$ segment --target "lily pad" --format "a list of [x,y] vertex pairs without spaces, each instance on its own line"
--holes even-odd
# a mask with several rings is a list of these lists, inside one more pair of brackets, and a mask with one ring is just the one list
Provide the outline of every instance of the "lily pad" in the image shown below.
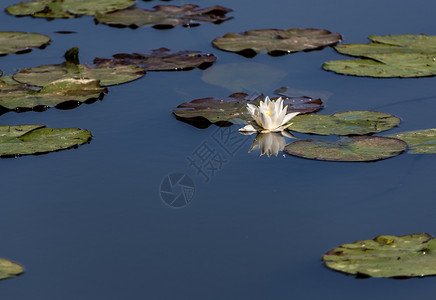
[[211,42],[214,46],[222,50],[238,53],[242,55],[251,57],[264,50],[265,50],[271,55],[280,55],[299,51],[319,49],[340,42],[342,38],[340,34],[331,32],[326,30],[314,29],[308,29],[293,28],[285,30],[271,29],[255,30],[247,31],[242,34],[232,33],[228,33],[221,37],[216,38]]
[[0,77],[0,106],[7,110],[38,109],[38,110],[60,105],[67,102],[75,102],[76,105],[92,99],[101,99],[108,89],[101,87],[98,80],[92,79],[76,79],[70,78],[57,80],[46,85],[41,89],[37,90],[33,87],[15,82],[8,77]]
[[197,68],[204,69],[210,66],[216,61],[216,57],[212,54],[204,53],[200,51],[191,51],[187,50],[183,51],[173,52],[166,48],[160,48],[147,53],[138,53],[128,54],[122,53],[113,55],[112,59],[96,58],[94,60],[94,64],[106,64],[106,63],[118,65],[136,65],[148,71],[169,71],[190,70]]
[[277,89],[273,92],[281,96],[288,97],[298,97],[305,96],[313,98],[318,98],[324,101],[328,100],[332,95],[332,93],[328,91],[310,90],[302,90],[284,86]]
[[367,44],[359,44],[339,45],[334,48],[340,53],[355,56],[363,57],[362,59],[346,60],[337,60],[326,62],[323,66],[324,70],[332,71],[341,74],[358,76],[379,77],[403,77],[401,78],[432,76],[436,75],[436,36],[416,35],[402,35],[388,36],[369,36],[373,43]]
[[337,142],[332,142],[320,140],[314,140],[310,139],[293,142],[287,145],[284,149],[285,152],[291,155],[303,158],[328,161],[357,162],[377,161],[395,156],[400,154],[407,149],[407,145],[404,141],[392,138],[383,137],[361,136],[356,136],[352,137],[340,137]]
[[23,53],[31,51],[32,48],[40,48],[45,46],[52,40],[48,36],[36,33],[16,32],[10,32],[2,31],[0,34],[0,55],[4,55],[12,53]]
[[0,258],[0,279],[4,279],[17,276],[17,275],[22,274],[24,270],[22,266],[11,261],[3,258]]
[[78,64],[78,54],[72,51],[74,48],[67,51],[66,55],[67,61],[61,64],[53,65],[44,65],[28,69],[24,69],[13,75],[14,80],[31,85],[40,86],[44,86],[60,79],[93,79],[100,80],[101,86],[106,86],[115,85],[132,81],[137,79],[145,75],[145,69],[132,65],[121,65],[106,63],[99,64],[98,66],[88,66],[84,64]]
[[6,10],[9,14],[17,16],[29,16],[43,18],[72,18],[81,15],[93,15],[97,13],[104,13],[120,9],[127,8],[135,4],[135,0],[64,0],[60,1],[56,0],[37,0],[35,1],[21,2],[18,4],[7,7]]
[[344,44],[335,46],[335,50],[342,54],[360,57],[363,56],[368,57],[372,57],[372,55],[402,53],[411,53],[432,54],[436,54],[436,36],[429,36],[422,34],[417,35],[409,34],[403,35],[392,35],[376,36],[372,35],[368,38],[373,42],[368,44]]
[[387,137],[391,137],[399,139],[405,141],[409,146],[408,153],[419,154],[432,154],[436,153],[436,129],[425,129],[427,130],[422,130],[403,132],[395,134],[387,135]]
[[345,112],[339,112],[332,115],[315,114],[299,115],[293,118],[293,124],[288,129],[292,131],[321,135],[362,135],[381,132],[392,128],[396,126],[401,122],[400,119],[390,114],[380,112],[368,111],[347,111]]
[[400,236],[385,235],[379,236],[372,240],[365,240],[343,245],[329,251],[323,257],[326,266],[334,270],[350,274],[377,277],[421,277],[425,276],[436,275],[436,240],[426,233],[415,234]]
[[57,129],[47,128],[43,125],[28,125],[10,126],[6,125],[4,126],[0,126],[0,157],[14,157],[22,155],[46,153],[70,148],[88,142],[92,136],[90,131],[75,128]]
[[[251,116],[246,108],[248,103],[258,105],[260,101],[264,99],[264,94],[250,96],[244,93],[235,93],[226,98],[213,98],[213,97],[197,99],[192,101],[180,104],[173,112],[178,118],[189,119],[201,119],[206,120],[212,123],[223,122],[230,122],[235,119],[246,120],[244,121],[251,120]],[[288,113],[293,112],[307,113],[317,111],[322,108],[322,103],[320,99],[313,99],[306,97],[296,97],[294,98],[284,98],[284,105],[288,105]],[[278,97],[273,97],[272,101]]]
[[233,92],[245,91],[252,92],[261,92],[270,89],[278,84],[287,74],[285,70],[269,66],[270,65],[251,62],[245,62],[241,63],[235,63],[216,65],[203,72],[202,76],[202,80],[210,84],[216,85],[227,89]]
[[151,10],[136,8],[130,8],[107,13],[98,13],[94,16],[97,22],[118,27],[128,27],[135,28],[148,25],[153,25],[154,28],[163,29],[172,28],[176,26],[181,26],[190,27],[199,25],[199,23],[210,22],[218,24],[231,18],[225,15],[233,10],[220,6],[215,6],[208,8],[201,9],[196,5],[188,4],[183,6],[165,5],[157,5]]

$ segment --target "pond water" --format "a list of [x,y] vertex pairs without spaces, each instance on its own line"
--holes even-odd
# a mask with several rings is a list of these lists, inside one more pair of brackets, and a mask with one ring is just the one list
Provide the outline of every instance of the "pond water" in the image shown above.
[[[400,280],[386,279],[359,279],[329,270],[321,263],[321,256],[327,251],[341,244],[385,234],[401,235],[423,232],[436,235],[434,214],[436,210],[434,175],[436,155],[403,155],[373,163],[341,163],[312,161],[289,156],[259,157],[259,151],[248,153],[253,137],[245,137],[244,143],[230,155],[224,156],[226,162],[207,182],[186,160],[204,143],[225,154],[214,139],[226,130],[215,126],[199,129],[176,120],[170,112],[180,103],[203,97],[228,95],[235,91],[202,81],[203,71],[197,69],[187,72],[150,72],[137,81],[110,88],[103,100],[71,110],[50,109],[45,112],[8,113],[1,116],[1,124],[45,124],[53,128],[78,127],[91,130],[94,137],[91,142],[76,149],[0,161],[0,179],[3,197],[0,201],[1,256],[24,264],[25,273],[19,277],[0,281],[1,299],[334,299],[410,299],[432,294],[436,278]],[[219,25],[207,24],[191,28],[178,27],[170,30],[114,28],[95,23],[91,17],[49,21],[43,19],[17,18],[0,12],[0,30],[38,32],[53,37],[50,45],[44,50],[37,49],[28,54],[0,57],[0,69],[7,73],[22,68],[61,62],[67,49],[78,45],[82,62],[91,63],[94,57],[107,57],[120,52],[138,52],[164,47],[174,50],[200,50],[216,54],[219,58],[212,68],[230,64],[261,64],[272,78],[276,73],[285,75],[275,80],[246,86],[245,92],[262,92],[270,96],[280,85],[305,90],[323,90],[331,93],[323,113],[350,110],[375,110],[393,114],[402,119],[402,124],[390,132],[435,128],[436,92],[434,78],[408,79],[376,79],[341,76],[321,69],[322,62],[342,58],[332,48],[277,57],[260,54],[251,59],[213,48],[209,41],[226,33],[265,28],[321,28],[342,34],[345,43],[365,43],[369,35],[414,33],[436,34],[434,15],[436,3],[429,0],[405,1],[294,0],[252,1],[190,1],[205,8],[217,4],[234,9],[233,19]],[[159,187],[165,176],[175,172],[187,174],[195,183],[195,194],[189,205],[178,209],[170,208],[161,201]],[[147,8],[168,2],[138,2],[137,6]],[[1,0],[1,10],[18,1]],[[69,35],[54,33],[61,30],[76,31]],[[268,78],[268,74],[258,70],[260,78]],[[186,1],[171,1],[178,6]]]

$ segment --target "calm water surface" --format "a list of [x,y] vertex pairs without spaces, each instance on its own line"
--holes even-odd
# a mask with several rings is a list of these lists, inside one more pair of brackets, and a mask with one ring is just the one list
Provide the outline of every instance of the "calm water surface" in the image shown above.
[[[104,100],[69,111],[50,109],[46,112],[8,113],[1,116],[1,124],[45,124],[51,127],[79,127],[91,130],[94,136],[91,143],[72,150],[0,161],[0,178],[2,194],[0,201],[0,256],[22,263],[27,271],[22,276],[0,282],[1,299],[349,299],[412,299],[433,293],[436,278],[403,280],[381,279],[360,280],[326,269],[320,260],[323,253],[343,243],[372,238],[380,234],[400,235],[423,232],[436,234],[434,171],[436,167],[436,155],[404,155],[374,163],[336,163],[312,161],[281,155],[269,159],[255,151],[248,153],[253,137],[248,137],[246,142],[207,183],[185,160],[204,142],[211,144],[218,128],[214,126],[202,130],[178,121],[170,113],[180,103],[201,97],[230,95],[231,90],[202,81],[202,71],[197,69],[189,72],[150,72],[140,80],[111,88]],[[29,54],[0,57],[0,69],[9,74],[20,68],[61,62],[64,51],[74,46],[79,46],[81,61],[91,63],[94,57],[107,57],[119,52],[136,52],[165,47],[175,50],[192,49],[214,53],[219,57],[215,66],[238,63],[266,65],[286,75],[260,90],[244,90],[272,95],[274,89],[284,86],[308,90],[324,90],[332,93],[323,112],[372,109],[397,115],[404,122],[392,132],[436,127],[436,91],[434,78],[408,79],[378,79],[346,77],[323,71],[320,65],[325,61],[342,57],[332,49],[275,57],[262,54],[250,59],[215,49],[209,44],[212,39],[225,33],[264,28],[323,28],[342,34],[346,43],[365,43],[369,34],[436,33],[434,14],[436,4],[432,1],[355,1],[287,0],[256,1],[191,1],[205,7],[217,4],[234,9],[233,19],[220,25],[206,24],[193,28],[177,28],[161,31],[148,27],[135,30],[95,25],[92,18],[47,21],[43,19],[15,18],[0,11],[0,30],[32,31],[50,35],[53,40],[46,49],[33,51]],[[190,205],[181,209],[168,208],[159,198],[159,186],[164,176],[173,172],[186,173],[195,181],[196,193]],[[138,6],[146,8],[167,2],[138,2]],[[17,1],[1,0],[1,10]],[[60,30],[76,31],[70,35],[56,34]],[[186,1],[171,1],[178,6]]]

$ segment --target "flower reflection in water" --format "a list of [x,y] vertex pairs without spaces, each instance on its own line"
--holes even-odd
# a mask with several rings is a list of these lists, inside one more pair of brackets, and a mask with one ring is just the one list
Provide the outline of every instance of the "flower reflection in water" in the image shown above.
[[296,138],[289,133],[285,131],[280,132],[258,133],[249,151],[250,152],[256,149],[260,149],[260,156],[263,156],[265,153],[269,158],[272,155],[278,156],[278,153],[284,149],[286,142],[284,136],[291,138]]

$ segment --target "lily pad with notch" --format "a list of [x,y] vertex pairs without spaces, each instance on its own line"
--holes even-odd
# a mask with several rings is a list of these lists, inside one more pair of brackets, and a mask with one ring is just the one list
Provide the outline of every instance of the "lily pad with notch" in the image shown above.
[[[264,94],[258,95],[259,94],[250,95],[243,93],[235,93],[225,98],[217,98],[211,97],[198,99],[188,102],[180,104],[177,108],[173,110],[174,115],[179,119],[185,121],[189,121],[198,123],[205,122],[209,124],[213,123],[228,122],[230,126],[233,120],[237,119],[245,121],[251,120],[251,116],[247,109],[247,104],[251,104],[258,105],[264,98]],[[288,113],[297,111],[303,114],[318,111],[323,107],[322,101],[319,99],[314,99],[306,97],[295,97],[293,98],[284,98],[284,105],[288,105]],[[272,100],[277,99],[277,97],[273,97]]]
[[322,135],[363,135],[381,132],[392,128],[398,125],[402,121],[397,117],[386,113],[370,111],[347,111],[343,112],[339,112],[332,115],[317,114],[299,115],[293,118],[293,123],[288,129],[295,132]]
[[17,32],[5,31],[0,31],[0,56],[9,54],[14,53],[25,53],[29,52],[34,48],[42,48],[46,46],[52,40],[48,36],[36,33]]
[[408,153],[417,154],[436,154],[436,128],[431,129],[420,130],[395,133],[397,134],[386,135],[387,137],[391,137],[403,140],[408,144],[409,148]]
[[24,270],[22,266],[9,260],[2,258],[0,258],[0,280],[20,275]]
[[150,25],[157,29],[168,29],[177,26],[192,27],[197,26],[201,23],[212,23],[219,24],[231,18],[225,15],[233,10],[220,6],[215,6],[207,8],[200,8],[196,5],[188,4],[183,6],[165,5],[157,5],[150,10],[137,8],[130,8],[107,13],[96,13],[95,18],[96,22],[116,27],[128,27],[135,28]]
[[216,56],[212,54],[206,53],[199,51],[192,51],[188,50],[173,52],[166,48],[159,48],[146,53],[136,53],[130,54],[122,53],[113,55],[113,58],[108,59],[100,58],[95,58],[93,63],[97,65],[104,64],[127,65],[135,65],[145,69],[147,71],[170,71],[191,70],[195,68],[205,69],[212,65],[216,60]]
[[40,18],[71,18],[83,15],[88,15],[92,16],[98,12],[103,13],[110,12],[115,10],[124,9],[135,5],[136,1],[134,0],[64,0],[60,1],[56,0],[34,0],[36,1],[19,2],[21,3],[7,7],[6,10],[9,14],[16,16],[30,16]]
[[107,93],[107,89],[100,86],[99,81],[94,79],[76,79],[72,78],[60,79],[50,83],[39,89],[29,85],[16,82],[9,76],[0,77],[0,107],[6,110],[14,110],[19,111],[32,110],[45,110],[49,107],[57,107],[62,109],[76,107],[84,102],[89,103],[98,99],[102,99],[105,93]]
[[72,128],[56,129],[48,128],[44,125],[24,125],[12,126],[6,125],[4,126],[0,126],[0,157],[15,157],[23,155],[48,153],[49,152],[72,148],[90,141],[92,136],[90,131],[77,128]]
[[383,78],[400,77],[400,78],[433,76],[436,75],[436,36],[418,35],[412,35],[401,35],[369,36],[373,43],[365,44],[357,44],[339,45],[334,48],[340,53],[348,55],[361,57],[361,59],[345,60],[335,60],[324,63],[323,68],[328,71],[332,71],[340,74],[358,76],[362,76]]
[[102,63],[96,66],[89,66],[85,64],[80,64],[78,60],[78,48],[75,47],[67,51],[65,55],[66,60],[63,64],[49,65],[44,65],[28,69],[24,69],[13,75],[13,79],[21,83],[38,86],[44,86],[60,79],[93,79],[100,80],[100,86],[106,86],[115,85],[132,81],[140,78],[146,74],[144,69],[134,65],[122,65],[118,64]]
[[217,48],[226,51],[235,52],[243,56],[252,57],[265,49],[269,54],[275,56],[301,51],[320,49],[327,46],[333,45],[341,41],[342,38],[340,34],[331,32],[327,30],[317,29],[292,28],[283,30],[277,29],[271,29],[253,30],[247,31],[241,34],[235,33],[228,33],[221,37],[214,39],[211,43]]
[[426,233],[421,233],[401,236],[385,235],[379,236],[371,240],[364,240],[342,245],[326,253],[322,258],[328,268],[341,272],[358,276],[394,278],[422,277],[436,275],[436,241],[433,237]]
[[340,137],[338,141],[334,142],[310,139],[295,141],[285,146],[284,151],[289,154],[295,156],[308,159],[328,161],[353,162],[360,162],[377,161],[399,155],[407,149],[407,145],[404,141],[392,138],[367,136],[354,136],[352,137]]

